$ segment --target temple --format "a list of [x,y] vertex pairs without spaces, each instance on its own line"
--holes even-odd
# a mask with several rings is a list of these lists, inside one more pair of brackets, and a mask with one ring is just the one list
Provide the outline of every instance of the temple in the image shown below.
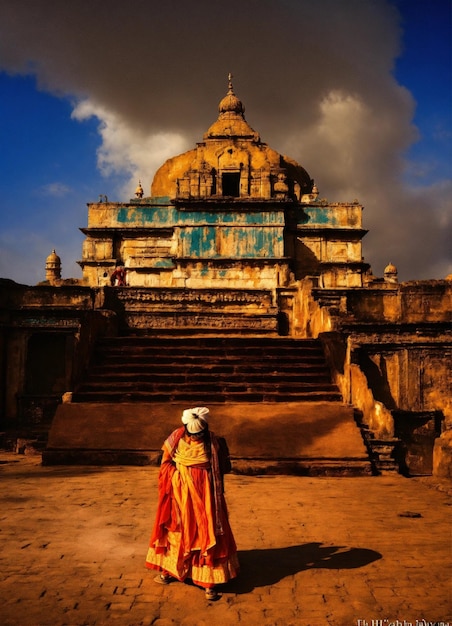
[[128,286],[200,288],[249,288],[274,290],[307,276],[316,275],[322,287],[362,287],[364,272],[370,267],[362,261],[361,240],[365,233],[362,227],[362,206],[357,203],[329,203],[318,198],[318,190],[306,170],[291,159],[278,153],[262,141],[245,119],[243,103],[236,97],[230,79],[228,93],[219,104],[219,116],[194,149],[166,161],[157,172],[152,183],[150,197],[144,197],[140,182],[136,192],[137,198],[128,204],[106,203],[90,204],[81,265],[85,282],[93,286],[102,285],[105,277],[119,261],[127,268]]
[[[403,471],[409,473],[450,473],[451,391],[451,279],[399,283],[397,267],[389,262],[382,278],[375,277],[363,257],[363,206],[358,202],[331,202],[322,198],[310,174],[292,159],[273,150],[248,123],[242,101],[237,97],[229,74],[227,92],[218,105],[218,116],[193,149],[167,160],[156,172],[147,196],[140,181],[130,202],[111,202],[105,197],[89,206],[81,259],[82,280],[61,279],[61,260],[54,249],[46,261],[46,281],[34,288],[3,281],[0,287],[4,294],[1,373],[4,430],[39,424],[51,426],[44,462],[152,462],[165,432],[157,431],[150,415],[173,412],[189,403],[211,403],[232,427],[238,416],[249,415],[242,432],[254,432],[256,420],[265,425],[257,441],[230,432],[237,467],[261,472],[263,465],[307,473]],[[274,415],[286,430],[292,445],[274,446]]]

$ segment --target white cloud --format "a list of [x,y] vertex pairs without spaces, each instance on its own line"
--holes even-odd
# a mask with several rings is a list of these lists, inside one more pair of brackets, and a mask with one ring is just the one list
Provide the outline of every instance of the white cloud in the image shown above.
[[[99,133],[102,139],[102,143],[97,154],[99,168],[104,176],[127,175],[127,180],[120,188],[116,190],[121,199],[125,200],[129,199],[139,180],[148,182],[152,180],[153,175],[157,168],[167,159],[188,149],[190,143],[181,133],[169,132],[146,133],[132,126],[119,115],[108,110],[104,107],[96,106],[87,99],[75,106],[72,114],[73,118],[82,121],[94,116],[99,120]],[[150,195],[150,184],[149,189],[145,189],[145,195]]]
[[63,197],[67,195],[71,192],[71,188],[61,182],[53,182],[42,186],[36,191],[40,195],[58,198]]
[[[84,0],[56,3],[52,0],[18,0],[0,5],[0,65],[11,72],[34,73],[41,87],[75,101],[73,117],[79,121],[96,116],[102,143],[97,154],[99,169],[110,181],[115,175],[119,179],[118,188],[107,192],[110,198],[130,199],[139,179],[148,195],[154,172],[166,159],[193,147],[217,116],[217,104],[225,93],[227,71],[233,71],[236,94],[245,102],[248,120],[270,146],[296,159],[317,182],[321,196],[333,201],[359,200],[365,205],[364,226],[371,231],[364,241],[364,255],[379,275],[389,260],[398,265],[401,278],[430,277],[450,264],[450,177],[434,186],[422,184],[432,162],[416,159],[415,165],[405,157],[418,136],[413,120],[415,105],[412,95],[393,79],[394,63],[402,45],[397,12],[389,0],[283,0],[230,0],[212,7],[211,0],[188,3],[154,0],[137,0],[88,3]],[[440,129],[445,140],[450,129]]]

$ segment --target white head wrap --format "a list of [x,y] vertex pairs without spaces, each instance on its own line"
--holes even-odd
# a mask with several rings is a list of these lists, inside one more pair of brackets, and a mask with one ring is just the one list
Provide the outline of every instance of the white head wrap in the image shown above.
[[182,416],[182,422],[187,428],[188,432],[194,434],[198,433],[202,431],[206,428],[208,420],[209,414],[209,409],[206,407],[196,407],[184,410]]

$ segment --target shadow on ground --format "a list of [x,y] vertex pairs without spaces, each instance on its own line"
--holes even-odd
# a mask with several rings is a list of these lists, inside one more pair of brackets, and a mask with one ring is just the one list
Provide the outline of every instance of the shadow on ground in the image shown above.
[[363,567],[382,558],[381,553],[370,549],[362,548],[348,548],[341,546],[324,546],[320,543],[315,542],[306,544],[271,549],[239,551],[239,558],[241,570],[238,578],[227,584],[227,591],[240,594],[251,592],[254,588],[272,585],[286,577],[308,569],[353,569]]
[[20,463],[20,461],[0,461],[0,477],[5,476],[6,478],[23,479],[47,478],[52,479],[56,477],[65,478],[72,478],[87,477],[98,474],[109,473],[119,473],[124,470],[124,466],[86,466],[78,465],[62,466],[58,465],[50,466],[42,466],[41,464],[31,465],[24,467],[20,465],[12,465],[15,463]]

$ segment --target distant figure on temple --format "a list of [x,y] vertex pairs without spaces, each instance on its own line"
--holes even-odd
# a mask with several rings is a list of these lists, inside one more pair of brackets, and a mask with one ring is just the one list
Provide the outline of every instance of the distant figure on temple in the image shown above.
[[125,286],[126,284],[126,270],[122,264],[121,264],[116,267],[110,278],[111,285],[114,286]]

